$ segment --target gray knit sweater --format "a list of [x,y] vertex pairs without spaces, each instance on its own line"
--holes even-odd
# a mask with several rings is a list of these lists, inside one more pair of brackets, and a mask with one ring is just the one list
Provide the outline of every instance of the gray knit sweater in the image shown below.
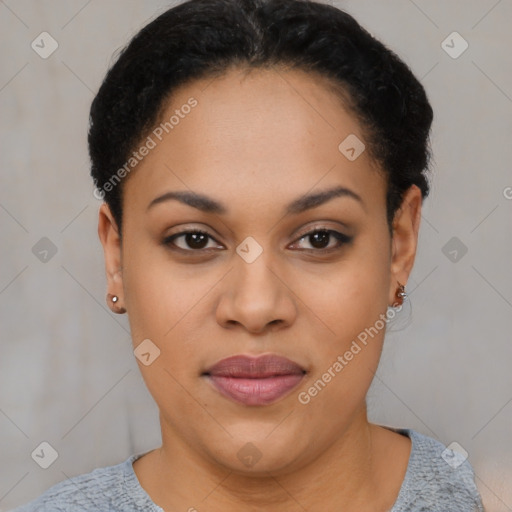
[[[483,512],[482,502],[474,481],[473,471],[468,461],[456,451],[446,450],[445,446],[436,440],[409,429],[392,429],[409,437],[413,443],[405,477],[398,496],[390,512]],[[165,512],[156,505],[140,485],[133,469],[132,462],[142,455],[133,455],[118,465],[97,469],[87,474],[81,475],[55,485],[34,501],[11,512]]]

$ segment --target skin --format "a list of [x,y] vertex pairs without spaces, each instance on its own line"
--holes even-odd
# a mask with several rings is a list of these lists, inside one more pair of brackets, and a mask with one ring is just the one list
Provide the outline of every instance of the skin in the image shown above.
[[[365,397],[381,357],[384,328],[307,404],[301,404],[297,397],[325,373],[339,355],[343,355],[360,332],[369,327],[396,301],[397,282],[406,284],[414,262],[421,211],[421,193],[415,185],[408,190],[394,220],[392,237],[386,221],[386,180],[366,150],[352,163],[337,148],[350,133],[364,141],[364,133],[357,119],[321,78],[298,70],[253,70],[248,73],[236,68],[221,77],[189,83],[176,90],[161,119],[167,119],[193,95],[199,103],[143,160],[124,183],[122,239],[107,204],[100,207],[98,232],[104,249],[109,293],[120,297],[116,307],[127,308],[134,348],[148,338],[162,351],[150,366],[138,365],[160,412],[163,445],[134,462],[134,472],[153,501],[165,510],[203,510],[213,512],[242,510],[291,511],[315,510],[382,511],[391,509],[402,484],[410,452],[410,439],[367,421]],[[246,406],[223,397],[200,375],[208,366],[234,354],[260,355],[269,353],[280,354],[302,365],[308,372],[297,388],[270,406]],[[209,196],[224,205],[228,213],[207,213],[174,200],[164,201],[147,209],[152,200],[168,191],[192,191]],[[302,213],[283,215],[284,207],[301,196],[337,186],[345,187],[362,198],[337,197]],[[208,231],[207,249],[195,249],[182,237],[174,241],[183,252],[162,243],[167,236],[195,228]],[[235,250],[248,235],[254,238],[264,251],[253,263],[247,263]],[[323,227],[354,237],[349,243],[339,245],[333,236],[318,245],[308,234]],[[248,468],[236,454],[250,442],[262,457]]]

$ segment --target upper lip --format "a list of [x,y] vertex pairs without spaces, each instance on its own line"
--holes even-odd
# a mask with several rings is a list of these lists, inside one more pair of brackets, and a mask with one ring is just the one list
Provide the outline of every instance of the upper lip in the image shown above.
[[226,358],[219,361],[207,369],[203,374],[217,376],[240,378],[266,378],[274,376],[297,374],[302,374],[307,373],[300,365],[285,357],[270,354],[258,356],[237,355]]

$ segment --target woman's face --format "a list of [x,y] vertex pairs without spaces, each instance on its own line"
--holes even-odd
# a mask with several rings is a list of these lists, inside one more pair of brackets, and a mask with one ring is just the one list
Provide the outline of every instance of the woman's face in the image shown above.
[[[234,69],[223,77],[195,82],[176,91],[161,120],[170,124],[155,131],[143,142],[149,150],[124,184],[123,239],[119,248],[115,226],[106,206],[100,212],[100,235],[105,247],[110,292],[118,295],[127,312],[142,375],[160,410],[164,444],[184,447],[204,460],[241,472],[286,472],[314,460],[319,454],[357,430],[366,422],[364,400],[381,354],[387,306],[393,304],[397,281],[406,282],[414,258],[420,202],[419,190],[413,186],[396,226],[396,238],[391,240],[386,219],[386,184],[365,150],[360,153],[364,136],[356,118],[344,110],[339,99],[317,77],[298,71],[253,71],[248,75]],[[269,354],[288,358],[301,369],[292,375],[275,377],[235,374],[205,374],[218,361],[235,355],[256,356]],[[171,193],[187,194],[187,203],[171,197]],[[198,229],[208,235],[181,235]]]

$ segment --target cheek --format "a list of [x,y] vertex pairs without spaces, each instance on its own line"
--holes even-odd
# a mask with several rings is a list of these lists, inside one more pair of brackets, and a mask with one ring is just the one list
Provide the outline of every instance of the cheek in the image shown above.
[[137,237],[126,238],[124,246],[123,281],[125,300],[134,342],[139,338],[153,338],[161,340],[171,334],[175,327],[199,299],[198,295],[206,290],[194,289],[187,285],[187,273],[170,262],[164,250],[152,241],[148,242],[142,233],[140,238],[144,243],[135,243],[131,242]]
[[374,324],[387,309],[388,301],[390,258],[388,241],[382,236],[365,237],[346,260],[332,266],[329,271],[321,275],[309,276],[303,286],[305,301],[312,313],[322,320],[319,324],[328,339],[333,341],[329,345],[346,345],[360,333]]
[[[170,374],[180,381],[194,374],[202,362],[202,351],[197,348],[206,344],[204,325],[211,313],[211,288],[220,277],[209,271],[201,271],[198,266],[190,265],[190,268],[170,262],[166,252],[157,247],[146,246],[142,249],[127,241],[125,253],[127,257],[123,269],[123,280],[125,297],[134,349],[145,339],[151,340],[160,351],[160,355],[150,367],[139,365],[144,378],[152,380],[156,378],[153,366],[167,372],[167,375],[160,375],[158,379],[170,380]],[[148,387],[152,387],[148,380]]]
[[305,284],[303,289],[308,291],[308,307],[322,322],[318,321],[317,336],[314,341],[316,367],[311,377],[302,389],[308,394],[303,400],[310,398],[319,414],[323,411],[328,415],[330,407],[338,407],[341,402],[350,410],[364,398],[379,363],[385,331],[389,281],[389,246],[386,238],[374,236],[360,246],[357,252],[357,257],[352,257],[333,269],[329,276],[319,277]]
[[[197,403],[189,397],[196,392],[190,380],[192,374],[198,370],[201,351],[197,349],[202,341],[195,336],[198,330],[198,315],[206,315],[201,297],[205,295],[211,286],[206,282],[201,282],[196,287],[188,286],[179,271],[161,262],[158,254],[154,253],[152,258],[149,251],[144,253],[145,261],[141,263],[141,255],[133,248],[123,272],[125,295],[134,350],[143,340],[150,339],[156,348],[157,357],[147,366],[142,360],[138,360],[139,369],[149,391],[161,411],[173,411],[179,402],[180,416],[197,415]],[[180,421],[171,414],[167,421],[173,424]]]

